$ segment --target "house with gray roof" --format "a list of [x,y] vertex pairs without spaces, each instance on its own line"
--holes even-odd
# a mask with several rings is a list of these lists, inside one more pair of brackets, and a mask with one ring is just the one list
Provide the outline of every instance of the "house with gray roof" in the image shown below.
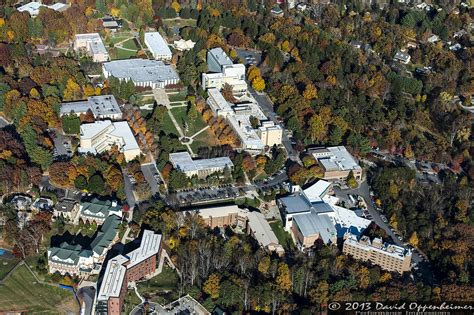
[[63,275],[67,274],[81,276],[88,275],[92,273],[98,273],[108,251],[118,239],[118,235],[121,218],[112,214],[107,218],[102,226],[100,226],[94,238],[90,244],[80,244],[79,238],[81,238],[78,234],[69,242],[64,241],[58,246],[53,246],[48,249],[48,263],[49,273],[59,273]]
[[81,202],[79,209],[79,217],[85,222],[89,221],[90,222],[94,221],[98,224],[102,224],[110,215],[114,215],[122,218],[122,206],[117,203],[117,201],[101,200],[95,198],[90,201],[85,201]]

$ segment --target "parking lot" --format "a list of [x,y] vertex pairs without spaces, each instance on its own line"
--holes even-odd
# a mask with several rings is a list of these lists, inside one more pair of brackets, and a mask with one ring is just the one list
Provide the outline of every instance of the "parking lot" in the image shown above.
[[262,56],[261,52],[256,51],[252,50],[242,49],[236,49],[237,54],[238,58],[244,60],[245,64],[248,65],[259,65],[261,62]]
[[149,185],[153,195],[159,193],[160,184],[162,183],[162,180],[160,176],[156,167],[155,163],[148,163],[146,164],[142,164],[141,166],[142,174],[143,172],[145,178]]
[[54,143],[54,147],[53,152],[54,157],[64,156],[71,157],[73,154],[72,150],[71,141],[69,138],[64,136],[61,132],[56,129],[50,129],[50,134],[52,138]]
[[243,196],[248,192],[254,190],[254,187],[234,187],[230,185],[226,185],[218,187],[207,187],[183,190],[172,194],[169,194],[166,199],[167,203],[171,205],[176,205],[185,206],[189,205],[207,203],[211,201],[221,201],[232,200],[238,197]]

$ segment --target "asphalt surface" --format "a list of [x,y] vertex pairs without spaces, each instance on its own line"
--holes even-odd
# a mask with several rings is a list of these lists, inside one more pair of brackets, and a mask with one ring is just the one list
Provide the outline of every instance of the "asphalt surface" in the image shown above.
[[93,305],[95,297],[96,292],[95,288],[91,287],[84,287],[79,290],[78,294],[82,299],[83,303],[84,302],[81,306],[82,309],[83,307],[83,312],[81,312],[81,314],[90,315],[92,314]]
[[277,125],[281,125],[284,129],[283,131],[282,142],[288,154],[289,158],[295,161],[299,161],[299,155],[297,151],[293,149],[291,142],[288,136],[288,133],[286,129],[277,119],[277,115],[274,111],[272,102],[268,96],[264,93],[259,93],[253,90],[249,84],[249,90],[251,94],[257,101],[265,115],[272,121]]
[[247,192],[255,191],[255,186],[243,186],[239,187],[231,186],[229,187],[215,187],[196,189],[190,189],[185,191],[181,191],[167,195],[165,200],[167,204],[171,205],[188,206],[222,201],[222,202],[234,200],[237,197],[241,196],[245,196]]
[[142,164],[141,167],[142,172],[144,176],[150,187],[151,191],[153,195],[159,193],[159,189],[161,181],[161,179],[154,163],[149,163],[147,164]]
[[[246,64],[246,65],[253,64],[258,65],[261,63],[262,59],[262,53],[258,51],[252,50],[243,49],[239,48],[236,48],[237,55],[239,59],[245,60]],[[251,63],[246,59],[247,57],[248,56],[252,56],[255,60],[255,62]]]
[[[55,156],[68,156],[68,157],[72,156],[72,151],[70,147],[70,143],[68,139],[62,134],[60,130],[56,129],[52,129],[54,132],[54,136],[52,136],[55,148]],[[71,153],[68,153],[68,149],[69,149]]]
[[288,180],[288,177],[285,171],[273,177],[272,179],[255,183],[255,187],[256,186],[259,188],[269,188],[277,186],[282,184]]
[[133,217],[133,207],[135,206],[136,202],[136,201],[133,194],[133,186],[128,176],[128,172],[124,168],[123,172],[124,184],[124,189],[126,196],[127,202],[130,207],[130,213],[129,219],[130,221]]

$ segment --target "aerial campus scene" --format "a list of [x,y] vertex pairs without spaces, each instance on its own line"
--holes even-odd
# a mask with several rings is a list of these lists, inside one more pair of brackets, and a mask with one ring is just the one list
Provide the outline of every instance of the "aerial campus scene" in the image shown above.
[[474,119],[474,0],[36,0],[2,0],[0,8],[0,314],[199,314],[474,314]]

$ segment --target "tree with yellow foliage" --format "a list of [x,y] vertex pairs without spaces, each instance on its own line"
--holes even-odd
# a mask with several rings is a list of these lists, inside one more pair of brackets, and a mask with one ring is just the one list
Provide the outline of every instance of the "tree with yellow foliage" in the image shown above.
[[249,81],[253,81],[256,77],[260,77],[261,75],[259,68],[253,65],[247,70],[247,78]]
[[281,45],[281,50],[288,53],[290,50],[290,45],[288,40],[284,40]]
[[288,265],[286,263],[282,262],[278,264],[276,283],[278,290],[284,292],[288,292],[290,291],[292,287],[292,283]]
[[419,239],[415,230],[410,237],[408,241],[408,243],[415,247],[418,247],[419,243]]
[[112,7],[110,10],[110,14],[114,17],[119,17],[120,15],[120,9],[115,7]]
[[173,8],[176,12],[178,14],[180,12],[181,8],[180,4],[177,1],[173,1],[171,4],[171,8]]
[[206,294],[210,295],[211,298],[215,300],[219,297],[220,285],[220,277],[218,274],[214,273],[209,276],[209,277],[204,284],[203,289],[203,290]]
[[77,99],[82,98],[81,87],[74,81],[75,80],[71,78],[67,80],[66,87],[63,94],[64,98],[64,100],[68,101]]
[[310,83],[308,83],[305,88],[304,92],[303,93],[303,97],[308,100],[311,100],[317,98],[317,91],[316,87],[312,84]]
[[253,89],[259,92],[263,91],[265,88],[265,82],[263,78],[261,77],[257,77],[252,81],[252,85]]
[[389,221],[390,225],[391,226],[395,229],[399,228],[398,227],[398,224],[396,214],[395,213],[391,215],[393,216],[391,216]]
[[267,274],[270,266],[271,260],[269,256],[264,256],[260,261],[258,265],[258,271],[265,275]]
[[87,84],[84,88],[84,96],[87,97],[96,95],[96,91],[92,85],[91,84]]

